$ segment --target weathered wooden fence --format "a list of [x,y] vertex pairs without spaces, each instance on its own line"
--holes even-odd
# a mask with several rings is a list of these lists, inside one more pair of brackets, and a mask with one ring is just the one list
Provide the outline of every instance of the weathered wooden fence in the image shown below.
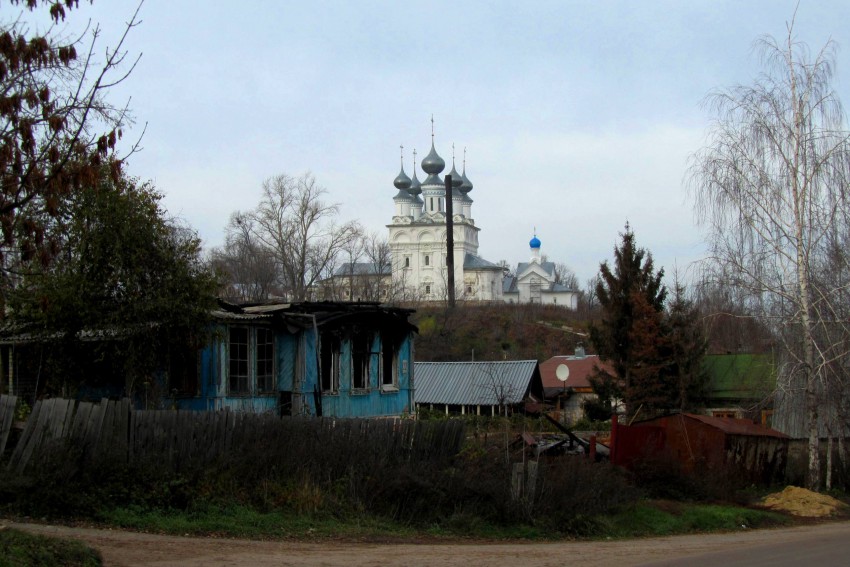
[[17,396],[0,396],[0,455],[4,454],[5,449],[12,426],[15,415],[17,400]]
[[[229,454],[246,450],[261,444],[267,448],[307,438],[317,447],[334,447],[338,450],[361,450],[365,445],[378,456],[419,461],[450,457],[459,451],[464,440],[464,423],[454,420],[431,422],[394,419],[350,419],[279,417],[275,415],[220,411],[134,410],[128,400],[117,401],[103,400],[99,403],[78,402],[62,399],[50,399],[37,402],[6,466],[20,473],[58,448],[72,447],[83,460],[106,456],[130,462],[150,462],[168,465],[176,470],[189,466],[203,465]],[[0,398],[0,428],[3,424],[4,409],[9,403],[13,414],[16,401]],[[4,440],[4,429],[0,429],[0,443]]]

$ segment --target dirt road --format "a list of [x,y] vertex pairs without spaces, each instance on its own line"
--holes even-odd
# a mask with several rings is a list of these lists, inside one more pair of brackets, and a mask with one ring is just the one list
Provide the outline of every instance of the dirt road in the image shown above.
[[744,564],[729,556],[738,551],[770,560],[772,565],[790,565],[782,560],[784,549],[812,550],[825,548],[835,542],[848,557],[846,547],[850,546],[850,522],[836,522],[801,527],[764,530],[743,530],[733,533],[680,536],[622,541],[594,542],[522,543],[383,544],[342,542],[309,543],[282,541],[278,542],[165,536],[122,531],[11,523],[6,525],[34,533],[79,539],[100,550],[107,566],[202,566],[206,567],[279,566],[302,566],[309,567],[343,565],[354,567],[377,566],[385,567],[417,565],[474,567],[478,566],[517,565],[524,567],[576,565],[621,567],[647,564],[668,565],[689,564],[700,560],[706,565],[717,564],[709,558],[722,552],[725,565]]

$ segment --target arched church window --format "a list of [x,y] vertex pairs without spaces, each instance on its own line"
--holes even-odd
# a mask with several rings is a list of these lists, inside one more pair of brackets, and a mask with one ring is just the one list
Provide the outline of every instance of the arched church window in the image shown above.
[[405,268],[409,268],[410,266],[410,259],[409,257],[405,257],[404,262],[404,266]]
[[427,254],[426,256],[425,254],[424,261],[425,266],[429,266],[430,264],[430,258]]

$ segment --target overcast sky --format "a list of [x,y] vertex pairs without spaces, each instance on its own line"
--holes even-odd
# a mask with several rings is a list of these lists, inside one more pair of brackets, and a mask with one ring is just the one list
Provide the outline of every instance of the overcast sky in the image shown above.
[[[394,211],[392,182],[399,170],[399,145],[404,144],[405,172],[412,174],[414,147],[421,159],[429,152],[432,113],[436,124],[436,149],[451,167],[452,142],[460,162],[467,147],[467,174],[473,184],[473,215],[480,230],[480,255],[490,261],[526,262],[534,227],[549,258],[569,265],[584,283],[611,254],[627,220],[635,231],[638,243],[652,252],[658,267],[684,272],[705,250],[685,184],[688,157],[701,147],[711,115],[700,104],[712,89],[751,82],[760,70],[752,42],[766,33],[783,38],[798,0],[481,2],[221,1],[147,0],[141,8],[141,23],[127,38],[130,55],[143,55],[132,75],[110,95],[115,103],[130,97],[137,123],[125,139],[132,139],[147,125],[141,152],[130,158],[129,173],[152,181],[165,195],[165,207],[197,230],[207,247],[221,245],[229,214],[256,206],[262,181],[275,174],[312,172],[341,208],[341,220],[356,219],[369,229],[384,234]],[[844,103],[850,104],[850,2],[801,0],[795,23],[795,37],[817,50],[831,37],[840,46],[835,86]],[[89,17],[104,28],[101,46],[109,45],[136,7],[135,1],[98,0],[70,16],[73,27]]]

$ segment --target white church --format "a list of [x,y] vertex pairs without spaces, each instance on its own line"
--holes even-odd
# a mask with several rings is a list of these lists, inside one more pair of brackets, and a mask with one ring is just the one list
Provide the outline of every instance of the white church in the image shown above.
[[[433,128],[431,151],[421,162],[424,180],[418,180],[415,149],[412,179],[405,174],[402,157],[401,171],[393,182],[398,194],[394,195],[395,213],[388,227],[392,264],[393,288],[404,290],[404,295],[426,301],[444,301],[448,298],[446,192],[445,182],[441,175],[447,165],[435,150]],[[478,235],[481,230],[476,224],[472,212],[473,200],[468,196],[474,187],[466,175],[465,157],[462,173],[456,171],[454,159],[450,173],[452,181],[452,207],[455,293],[457,300],[495,302],[555,304],[573,309],[577,307],[578,291],[556,283],[554,263],[542,261],[540,253],[541,242],[535,234],[529,243],[531,255],[530,260],[518,265],[514,275],[507,275],[502,267],[478,256]]]

